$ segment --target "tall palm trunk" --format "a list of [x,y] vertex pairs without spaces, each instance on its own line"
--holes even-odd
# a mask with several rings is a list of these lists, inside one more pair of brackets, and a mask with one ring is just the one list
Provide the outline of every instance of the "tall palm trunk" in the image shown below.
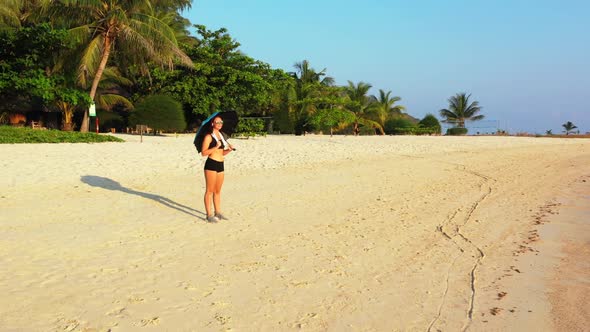
[[[98,86],[105,68],[107,64],[111,49],[112,41],[108,30],[105,34],[103,54],[102,55],[101,60],[96,73],[94,77],[90,92],[90,97],[93,102],[95,97]],[[82,124],[80,130],[82,132],[89,132],[89,115],[88,110],[85,110],[83,119]]]

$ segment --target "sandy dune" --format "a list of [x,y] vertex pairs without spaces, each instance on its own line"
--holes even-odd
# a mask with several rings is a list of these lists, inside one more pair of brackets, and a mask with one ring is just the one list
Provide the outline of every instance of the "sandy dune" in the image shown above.
[[232,220],[208,225],[204,223],[202,158],[197,155],[190,136],[145,137],[121,135],[127,143],[1,145],[3,174],[0,185],[0,331],[293,331],[416,331],[503,330],[582,331],[588,328],[590,225],[590,139],[564,139],[493,137],[375,137],[281,136],[231,141],[239,150],[226,158],[226,181],[223,192],[224,211]]

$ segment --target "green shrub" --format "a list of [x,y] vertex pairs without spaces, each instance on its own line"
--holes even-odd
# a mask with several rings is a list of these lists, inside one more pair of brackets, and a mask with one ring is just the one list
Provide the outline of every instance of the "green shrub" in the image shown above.
[[23,127],[0,126],[0,144],[27,143],[87,143],[110,142],[123,142],[123,140],[109,135],[99,135],[95,133],[90,133],[70,132],[55,130],[36,130],[31,128]]
[[466,135],[469,129],[460,127],[456,127],[454,128],[448,128],[446,134],[455,136]]
[[390,135],[393,134],[407,134],[414,129],[409,128],[416,128],[416,126],[413,122],[408,119],[396,117],[397,118],[390,119],[385,122],[384,130],[386,134]]
[[440,135],[441,133],[441,128],[439,127],[418,127],[416,131],[416,134],[421,135]]
[[129,119],[130,126],[141,125],[146,125],[156,131],[164,131],[171,132],[184,131],[186,127],[186,123],[181,104],[171,97],[164,95],[153,95],[147,97],[136,106]]
[[396,135],[414,135],[417,128],[413,127],[396,127],[398,128],[393,128],[393,134]]
[[376,128],[375,128],[371,126],[359,126],[359,135],[365,136],[376,135]]
[[408,127],[394,128],[394,132],[398,135],[427,135],[440,134],[440,128],[433,127],[429,128],[419,127],[415,126],[413,127]]
[[440,134],[441,132],[441,126],[439,121],[435,116],[431,114],[428,114],[418,123],[420,127],[433,129],[435,131],[431,133],[430,132],[427,134]]
[[240,119],[237,126],[235,133],[239,136],[245,136],[247,137],[260,135],[264,136],[267,134],[264,130],[264,126],[265,124],[264,119],[248,118],[244,119]]

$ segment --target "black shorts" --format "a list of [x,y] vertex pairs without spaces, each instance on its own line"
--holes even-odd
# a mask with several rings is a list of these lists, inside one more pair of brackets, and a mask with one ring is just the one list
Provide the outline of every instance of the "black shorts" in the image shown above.
[[224,162],[222,161],[217,161],[210,158],[207,158],[204,167],[205,170],[214,171],[219,173],[220,172],[224,172]]

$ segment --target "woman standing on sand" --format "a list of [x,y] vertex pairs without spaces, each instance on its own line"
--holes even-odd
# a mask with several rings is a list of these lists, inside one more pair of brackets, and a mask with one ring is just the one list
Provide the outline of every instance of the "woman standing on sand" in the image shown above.
[[[208,157],[204,167],[204,171],[206,183],[206,191],[204,197],[204,201],[208,222],[216,222],[220,220],[228,220],[221,212],[221,190],[224,180],[224,156],[233,151],[233,147],[226,141],[221,131],[223,124],[221,117],[215,117],[211,122],[210,133],[205,136],[202,144],[201,155]],[[213,201],[214,210],[211,209],[211,201]]]

